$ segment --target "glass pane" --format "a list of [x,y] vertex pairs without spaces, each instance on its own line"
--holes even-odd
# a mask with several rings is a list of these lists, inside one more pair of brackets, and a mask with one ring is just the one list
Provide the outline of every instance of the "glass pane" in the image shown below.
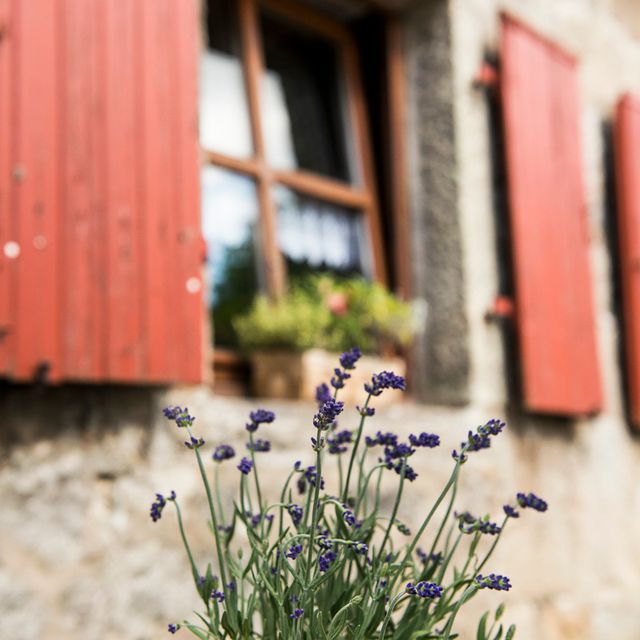
[[261,26],[266,70],[262,82],[262,100],[263,126],[267,158],[271,165],[280,169],[302,169],[349,182],[352,176],[349,168],[342,84],[338,52],[332,42],[265,12],[261,17]]
[[200,142],[204,149],[218,152],[235,157],[246,158],[252,156],[253,148],[250,121],[240,49],[237,22],[237,10],[235,2],[227,0],[210,0],[206,5],[206,36],[207,48],[200,58]]
[[236,347],[236,337],[231,322],[232,318],[248,309],[256,292],[261,288],[259,265],[258,208],[255,183],[249,178],[212,165],[202,169],[202,212],[203,234],[207,243],[207,275],[208,305],[213,314],[214,323],[215,345]]
[[362,214],[331,203],[325,202],[299,194],[285,187],[278,186],[275,193],[278,216],[277,221],[277,235],[279,247],[286,260],[289,277],[293,278],[310,272],[327,271],[344,276],[357,275],[371,276],[371,259],[368,238],[366,233]]

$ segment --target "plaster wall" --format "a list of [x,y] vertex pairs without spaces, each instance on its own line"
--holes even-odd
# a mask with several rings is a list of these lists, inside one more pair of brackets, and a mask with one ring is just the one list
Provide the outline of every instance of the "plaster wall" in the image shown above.
[[[611,248],[612,186],[609,179],[610,127],[615,104],[623,93],[640,91],[638,68],[640,49],[636,28],[640,13],[638,3],[614,3],[580,0],[526,2],[518,0],[451,0],[450,9],[453,38],[457,163],[465,265],[466,308],[469,324],[471,364],[470,387],[471,405],[509,414],[514,431],[514,476],[532,474],[556,503],[552,536],[538,535],[520,541],[518,556],[531,567],[518,569],[530,598],[513,607],[525,638],[640,638],[640,619],[636,596],[640,583],[640,554],[636,548],[640,524],[640,494],[639,481],[640,442],[629,430],[624,414],[623,377],[621,372],[619,323]],[[593,419],[569,422],[522,415],[511,400],[504,371],[508,371],[502,326],[485,322],[483,315],[498,291],[496,274],[504,257],[496,254],[496,230],[491,171],[491,137],[487,97],[471,83],[485,55],[498,51],[499,11],[511,13],[578,57],[582,114],[583,171],[588,209],[592,278],[595,299],[598,348],[605,395],[605,410]],[[505,562],[512,563],[514,558],[504,555]]]
[[[622,23],[611,2],[579,0],[452,0],[448,3],[414,2],[407,13],[409,78],[419,83],[420,65],[430,65],[430,52],[420,51],[421,34],[434,33],[435,25],[448,31],[430,51],[451,77],[438,85],[446,103],[432,113],[428,86],[410,86],[411,137],[423,142],[412,146],[412,221],[435,215],[436,226],[424,225],[413,237],[419,252],[415,269],[426,281],[427,243],[438,243],[438,233],[454,233],[442,241],[455,248],[448,287],[460,287],[450,298],[453,330],[466,332],[462,352],[452,348],[437,357],[455,357],[451,379],[457,386],[448,405],[401,403],[379,413],[370,428],[408,433],[425,430],[441,434],[444,446],[415,457],[419,479],[411,485],[400,518],[415,528],[452,467],[449,452],[471,428],[493,416],[506,417],[509,427],[489,451],[473,456],[464,468],[458,508],[500,516],[501,506],[519,491],[534,491],[550,502],[548,514],[527,513],[510,524],[490,569],[510,576],[515,588],[507,594],[482,593],[462,620],[461,639],[475,638],[475,622],[480,612],[506,602],[505,619],[517,623],[520,640],[637,640],[640,636],[640,443],[628,430],[624,417],[611,258],[607,243],[607,203],[604,130],[618,96],[626,90],[640,91],[640,48],[630,24]],[[160,417],[163,404],[186,403],[197,417],[197,432],[212,445],[225,441],[243,449],[245,415],[258,404],[277,411],[278,421],[263,429],[274,449],[262,458],[261,478],[272,496],[295,459],[310,463],[311,405],[216,398],[206,388],[170,390],[3,387],[0,392],[0,638],[23,640],[150,640],[166,636],[166,624],[187,616],[197,604],[171,512],[155,525],[147,515],[155,491],[176,490],[187,513],[187,524],[199,562],[211,558],[211,545],[205,528],[206,510],[192,456],[181,444],[183,437]],[[498,11],[509,10],[574,53],[581,61],[582,127],[599,351],[606,396],[605,411],[593,419],[578,421],[536,418],[522,414],[508,392],[503,328],[485,322],[484,313],[497,291],[499,266],[492,185],[490,137],[486,97],[472,86],[472,79],[486,51],[497,49]],[[222,481],[235,489],[239,478],[233,462],[225,464]],[[443,176],[425,155],[435,151],[451,173]],[[384,493],[385,504],[390,507],[395,477],[390,477]],[[431,288],[431,312],[439,313],[439,291]],[[440,201],[415,181],[432,180]],[[356,421],[352,409],[342,422],[346,428]],[[431,68],[421,78],[438,79]]]

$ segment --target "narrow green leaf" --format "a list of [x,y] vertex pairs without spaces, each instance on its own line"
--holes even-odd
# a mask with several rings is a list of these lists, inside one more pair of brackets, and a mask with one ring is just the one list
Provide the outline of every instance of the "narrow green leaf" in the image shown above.
[[226,611],[222,614],[221,623],[222,626],[229,635],[233,638],[235,634],[235,632],[234,628],[230,625],[228,616]]
[[479,621],[476,637],[476,640],[486,640],[486,627],[487,621],[489,614],[489,610],[482,615]]
[[352,607],[356,606],[362,602],[362,596],[358,595],[353,598],[335,614],[330,624],[328,631],[329,640],[335,640],[340,636],[348,621],[347,614]]
[[194,626],[190,624],[185,624],[184,626],[189,629],[189,631],[202,640],[209,640],[207,636],[204,633]]
[[262,568],[257,566],[259,574],[263,581],[265,587],[276,601],[278,602],[279,606],[282,606],[283,604],[274,588],[270,583]]
[[495,620],[497,621],[501,618],[503,614],[505,609],[505,604],[501,603],[496,610],[495,616]]
[[511,640],[514,638],[516,630],[516,626],[512,624],[508,629],[505,638],[505,640]]
[[315,617],[315,629],[318,629],[322,634],[323,640],[329,640],[329,636],[328,636],[324,626],[323,619],[323,613],[321,610],[317,610]]

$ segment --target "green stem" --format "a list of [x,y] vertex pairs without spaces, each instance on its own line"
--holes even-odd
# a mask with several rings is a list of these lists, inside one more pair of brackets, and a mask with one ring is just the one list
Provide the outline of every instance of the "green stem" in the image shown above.
[[385,636],[387,627],[394,609],[395,609],[396,605],[400,603],[407,595],[404,591],[395,597],[390,603],[383,623],[380,635],[380,640],[383,640]]
[[380,465],[379,470],[378,477],[376,483],[376,487],[375,500],[373,512],[376,513],[378,512],[380,504],[380,493],[382,477],[383,473],[384,465]]
[[194,582],[197,589],[199,586],[199,579],[200,575],[195,563],[186,535],[183,524],[182,514],[179,506],[177,500],[172,500],[176,510],[179,529],[185,550],[187,554],[193,574]]
[[447,510],[443,518],[439,529],[430,549],[429,558],[431,558],[435,551],[438,542],[441,536],[450,514],[454,503],[457,492],[457,482],[453,487],[452,493]]
[[220,464],[216,462],[214,469],[215,469],[214,474],[215,485],[216,503],[221,520],[223,525],[227,524],[223,509],[219,487],[220,486],[219,479],[219,470]]
[[377,568],[384,551],[384,548],[389,538],[390,533],[395,521],[402,495],[405,476],[406,462],[406,458],[403,458],[400,473],[400,479],[399,486],[391,515],[378,553],[374,565]]
[[[371,469],[367,475],[364,483],[358,496],[354,510],[354,514],[357,516],[359,511],[359,508],[363,500],[363,498],[366,492],[372,476],[375,471],[379,469],[381,474],[385,466],[384,464],[378,464]],[[380,483],[380,475],[378,481],[378,488]],[[375,508],[373,512],[377,512],[377,508]]]
[[253,433],[249,432],[250,448],[250,452],[251,458],[253,465],[254,478],[259,511],[261,516],[263,511],[263,505],[258,474],[258,471],[255,458]]
[[[318,427],[316,435],[316,444],[317,448],[316,455],[316,476],[313,497],[311,527],[309,534],[309,545],[305,570],[305,580],[306,590],[309,586],[311,566],[316,531],[318,520],[319,508],[318,504],[319,500],[320,486],[322,482],[322,457],[321,438],[322,430]],[[313,621],[314,594],[311,594],[311,600],[309,606],[309,620]]]
[[342,500],[345,504],[347,501],[352,470],[358,447],[360,443],[366,415],[366,410],[372,397],[370,393],[369,393],[363,406],[361,412],[361,417],[355,442],[351,454],[346,479],[342,496]]
[[[199,449],[196,447],[195,452],[201,476],[204,484],[211,517],[216,545],[216,550],[218,558],[219,568],[224,588],[226,588],[227,582],[226,571],[221,542],[218,527],[218,522],[214,506],[212,493]],[[231,614],[235,618],[235,614]]]
[[475,575],[477,576],[485,565],[491,556],[497,545],[508,520],[508,516],[506,516],[501,526],[501,530],[496,536],[492,544],[484,558],[480,564],[475,570]]
[[390,580],[390,590],[392,589],[396,581],[406,566],[408,561],[412,556],[414,550],[420,538],[443,500],[452,486],[457,482],[460,466],[460,461],[458,460],[450,477],[447,483],[429,512],[425,518],[421,526],[413,540],[407,549],[399,568],[394,573]]
[[447,547],[446,554],[447,555],[443,555],[442,565],[438,573],[438,578],[435,582],[441,583],[444,577],[446,571],[461,541],[464,534],[461,532],[459,532],[453,545],[450,552]]
[[443,640],[450,640],[450,636],[453,625],[458,612],[464,603],[473,596],[478,589],[477,585],[472,585],[468,587],[456,605],[443,631]]

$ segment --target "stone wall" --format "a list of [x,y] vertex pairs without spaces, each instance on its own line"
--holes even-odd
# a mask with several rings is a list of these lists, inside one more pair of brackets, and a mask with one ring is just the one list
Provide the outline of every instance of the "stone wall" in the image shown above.
[[[619,10],[625,2],[536,0],[451,0],[456,107],[457,164],[465,262],[467,311],[471,340],[471,405],[506,414],[512,426],[513,457],[504,463],[513,465],[514,478],[526,478],[553,500],[546,532],[539,531],[504,553],[505,564],[518,563],[517,576],[525,588],[512,596],[510,609],[520,624],[522,638],[579,638],[587,640],[615,637],[640,638],[640,620],[636,612],[637,592],[640,587],[640,552],[636,546],[640,531],[639,444],[625,420],[618,309],[615,293],[615,238],[610,237],[613,196],[610,172],[610,124],[616,102],[625,91],[640,91],[639,61],[640,41],[634,39],[633,24],[621,22],[612,4]],[[510,12],[578,57],[582,111],[583,163],[591,243],[590,254],[595,300],[599,358],[604,380],[605,410],[591,420],[565,421],[523,416],[510,394],[505,373],[511,370],[502,327],[484,322],[484,313],[498,291],[497,278],[504,257],[496,254],[495,195],[492,189],[491,135],[486,95],[472,87],[473,78],[485,56],[495,56],[498,48],[499,11]],[[631,5],[637,20],[640,15],[638,3],[625,3],[628,17]]]
[[[630,8],[620,0],[458,0],[431,2],[412,2],[407,14],[408,76],[416,83],[438,80],[420,43],[439,25],[448,30],[437,42],[451,57],[438,59],[439,69],[451,74],[435,86],[447,99],[430,119],[434,96],[427,85],[410,87],[411,137],[428,142],[413,146],[413,214],[418,246],[415,270],[424,282],[432,317],[442,317],[447,303],[427,281],[434,269],[452,277],[453,334],[440,333],[452,345],[462,327],[464,343],[439,354],[437,335],[423,353],[437,355],[451,371],[453,405],[465,399],[465,407],[400,404],[377,415],[371,428],[393,429],[403,433],[424,429],[442,434],[443,448],[423,453],[415,466],[421,477],[411,485],[401,518],[414,527],[451,468],[449,453],[470,428],[492,416],[506,417],[510,427],[491,449],[473,457],[464,468],[459,507],[494,515],[517,490],[534,490],[551,503],[548,514],[527,513],[511,524],[490,568],[510,575],[515,588],[507,594],[484,593],[473,603],[461,639],[473,638],[476,614],[503,601],[507,604],[506,619],[518,623],[520,640],[637,640],[640,634],[637,600],[640,584],[640,444],[625,423],[612,261],[608,243],[607,140],[603,135],[617,97],[626,90],[640,91],[640,43],[612,9]],[[167,622],[187,617],[197,604],[171,512],[154,525],[147,515],[155,491],[176,490],[183,503],[198,561],[213,556],[205,526],[206,508],[191,454],[181,444],[181,436],[160,417],[164,403],[186,403],[198,417],[198,432],[212,444],[226,441],[242,448],[245,417],[257,402],[214,397],[206,388],[161,390],[74,387],[51,389],[6,386],[0,389],[0,638],[23,640],[149,640],[164,637]],[[497,51],[498,10],[509,10],[577,55],[581,62],[582,128],[600,359],[605,387],[605,410],[594,419],[574,421],[523,416],[509,392],[509,365],[502,327],[484,322],[484,314],[497,291],[502,257],[496,254],[496,227],[487,96],[472,87],[472,79],[485,54]],[[272,492],[295,459],[312,460],[308,445],[312,407],[301,403],[259,403],[277,411],[278,421],[267,429],[275,450],[262,458],[261,477]],[[440,263],[427,249],[439,239],[454,246],[453,264]],[[429,157],[441,139],[440,159],[455,175],[439,176]],[[223,482],[237,486],[235,464],[224,466]],[[420,180],[430,180],[444,200],[436,201]],[[449,377],[443,376],[433,388],[443,390]],[[386,486],[385,501],[391,500],[392,485]],[[355,421],[353,410],[343,424]]]
[[[170,510],[154,525],[147,513],[155,492],[177,490],[198,562],[205,564],[213,555],[206,526],[206,504],[192,454],[182,446],[183,434],[160,417],[163,403],[186,402],[197,417],[198,431],[211,445],[227,441],[242,450],[246,417],[256,401],[215,398],[205,390],[174,389],[170,394],[75,389],[70,393],[49,391],[35,403],[31,391],[24,388],[3,404],[5,446],[0,479],[0,637],[27,640],[149,640],[164,636],[166,623],[184,618],[197,606],[174,517]],[[530,427],[524,430],[515,425],[488,450],[472,458],[463,469],[458,508],[499,515],[503,502],[513,499],[514,491],[534,489],[551,501],[549,514],[525,513],[508,532],[492,567],[510,575],[517,588],[502,598],[483,592],[462,627],[470,635],[480,613],[504,600],[508,605],[508,619],[520,624],[520,638],[604,638],[603,633],[567,635],[564,630],[576,621],[590,625],[588,613],[606,618],[607,607],[594,607],[593,587],[608,579],[611,591],[605,596],[623,611],[620,593],[633,594],[640,559],[631,544],[639,532],[630,528],[627,505],[609,497],[639,480],[632,455],[616,461],[617,473],[612,477],[603,460],[587,457],[588,443],[576,441],[578,432],[588,436],[587,429]],[[450,453],[471,427],[488,418],[488,408],[446,409],[403,403],[379,412],[368,428],[394,430],[403,435],[425,429],[442,434],[442,448],[422,451],[412,462],[420,476],[406,491],[406,501],[398,516],[415,530],[452,469]],[[275,424],[261,428],[273,445],[273,452],[260,456],[260,476],[272,498],[294,461],[313,462],[309,444],[313,406],[298,402],[264,403],[279,415]],[[604,555],[593,522],[605,519],[623,536]],[[239,474],[233,462],[223,465],[221,483],[236,492]],[[383,503],[390,510],[397,480],[392,473],[384,486]],[[583,473],[593,476],[595,468],[608,479],[576,485],[575,478]],[[608,439],[606,422],[591,430],[590,439]],[[341,425],[355,426],[357,415],[351,408]],[[325,473],[330,491],[337,472],[329,466]]]

